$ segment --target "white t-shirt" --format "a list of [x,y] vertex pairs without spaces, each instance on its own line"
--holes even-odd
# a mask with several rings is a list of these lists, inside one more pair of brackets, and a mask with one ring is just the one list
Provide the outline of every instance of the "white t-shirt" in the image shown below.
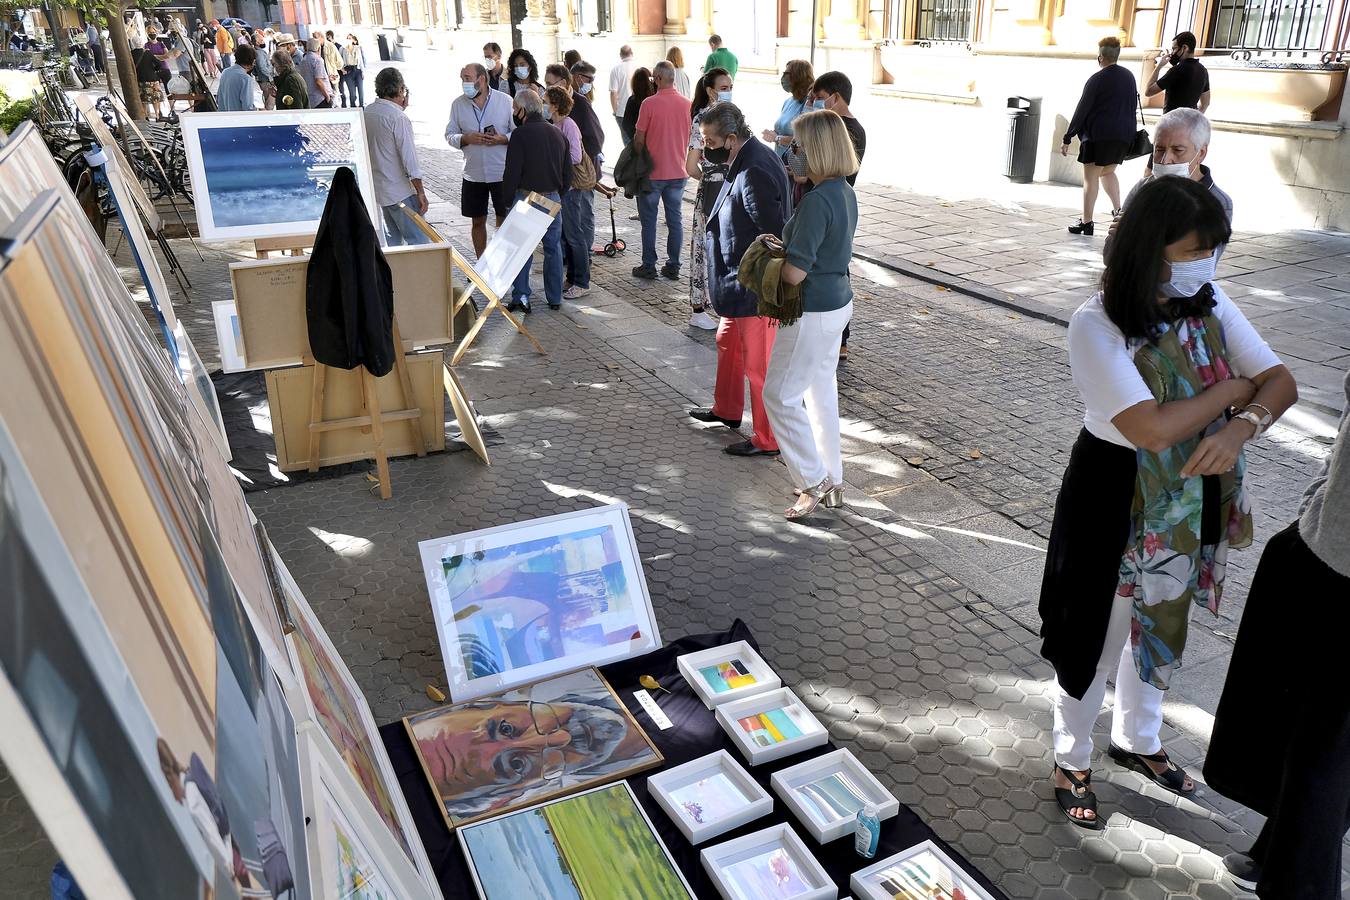
[[[1073,380],[1085,404],[1084,424],[1088,431],[1098,438],[1132,449],[1136,448],[1112,423],[1113,418],[1132,406],[1155,399],[1133,362],[1133,355],[1140,343],[1128,343],[1122,332],[1106,315],[1100,291],[1081,306],[1072,316],[1068,330],[1069,356]],[[1253,377],[1282,362],[1256,331],[1238,307],[1217,284],[1213,284],[1217,303],[1214,314],[1222,325],[1229,361],[1235,373],[1244,377]]]
[[618,93],[616,114],[623,116],[627,102],[631,95],[631,83],[632,75],[637,67],[636,59],[631,57],[622,61],[611,70],[609,81],[609,91]]

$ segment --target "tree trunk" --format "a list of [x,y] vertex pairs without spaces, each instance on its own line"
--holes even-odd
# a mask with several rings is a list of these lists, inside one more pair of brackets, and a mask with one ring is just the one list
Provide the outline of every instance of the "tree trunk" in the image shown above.
[[60,23],[58,15],[49,2],[44,2],[41,7],[60,58],[63,63],[69,59],[70,53],[70,45],[69,36],[65,29],[64,25]]
[[108,39],[113,49],[116,67],[124,101],[129,114],[133,119],[142,120],[146,118],[146,112],[139,93],[139,85],[136,78],[135,66],[131,56],[129,44],[120,8],[115,8],[106,12],[106,22],[109,34]]

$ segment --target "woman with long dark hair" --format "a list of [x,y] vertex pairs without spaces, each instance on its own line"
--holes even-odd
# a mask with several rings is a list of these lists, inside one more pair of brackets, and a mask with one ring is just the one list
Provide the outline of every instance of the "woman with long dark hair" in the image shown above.
[[517,48],[512,50],[508,60],[508,91],[513,98],[520,89],[531,89],[542,98],[546,89],[539,83],[539,72],[537,62],[530,52],[522,48]]
[[1114,673],[1116,692],[1109,755],[1163,788],[1185,796],[1195,788],[1191,779],[1169,759],[1161,744],[1162,698],[1183,657],[1190,607],[1201,604],[1216,613],[1222,596],[1228,551],[1251,544],[1252,526],[1243,448],[1297,400],[1294,377],[1214,281],[1218,249],[1231,235],[1224,209],[1205,187],[1187,178],[1161,178],[1142,187],[1121,218],[1099,292],[1073,314],[1068,333],[1071,373],[1085,404],[1085,427],[1074,445],[1056,505],[1040,599],[1044,655],[1057,672],[1054,700],[1055,796],[1065,815],[1077,825],[1096,829],[1100,821],[1091,784],[1092,729],[1103,704],[1107,678]]
[[627,101],[622,115],[624,136],[627,140],[631,141],[636,125],[642,101],[656,93],[656,86],[652,76],[651,70],[645,67],[635,69],[630,80],[630,95]]
[[715,331],[719,321],[708,314],[707,308],[710,304],[706,282],[704,240],[707,213],[721,189],[728,166],[726,159],[714,160],[705,155],[701,126],[704,112],[720,101],[731,101],[733,85],[732,77],[724,68],[712,68],[698,80],[691,103],[691,128],[685,167],[689,176],[699,182],[694,201],[689,264],[690,278],[691,327]]

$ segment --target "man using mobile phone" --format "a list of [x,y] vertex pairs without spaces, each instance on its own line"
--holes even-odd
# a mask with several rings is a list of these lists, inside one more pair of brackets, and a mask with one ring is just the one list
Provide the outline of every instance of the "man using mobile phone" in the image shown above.
[[1186,31],[1176,35],[1168,52],[1160,53],[1155,62],[1155,68],[1146,87],[1145,95],[1150,97],[1165,91],[1164,112],[1187,107],[1206,111],[1210,102],[1210,86],[1207,70],[1194,56],[1198,41],[1193,33]]
[[504,93],[490,89],[487,69],[480,63],[469,63],[461,71],[461,95],[453,100],[445,135],[447,142],[464,154],[464,167],[461,188],[461,215],[471,219],[471,236],[476,255],[481,256],[487,243],[486,222],[490,200],[499,227],[507,215],[511,201],[502,191],[502,181],[510,135],[514,127],[511,98]]

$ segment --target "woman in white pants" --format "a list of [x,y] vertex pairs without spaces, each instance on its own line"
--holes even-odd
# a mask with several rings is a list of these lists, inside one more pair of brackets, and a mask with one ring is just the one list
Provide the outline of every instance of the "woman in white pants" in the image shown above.
[[843,120],[833,112],[819,109],[794,120],[796,142],[806,156],[807,173],[815,188],[806,194],[782,232],[786,261],[782,268],[782,280],[801,287],[803,316],[778,332],[762,392],[767,414],[799,497],[784,515],[791,520],[808,516],[822,501],[828,508],[841,506],[843,480],[836,371],[842,334],[852,315],[852,294],[847,273],[858,216],[855,194],[845,179],[857,171],[858,161]]
[[1254,439],[1294,402],[1298,393],[1292,376],[1231,300],[1213,282],[1218,253],[1231,234],[1223,208],[1204,186],[1187,178],[1163,177],[1144,185],[1121,218],[1099,292],[1075,313],[1068,328],[1071,373],[1086,406],[1085,425],[1073,448],[1056,506],[1040,599],[1044,656],[1055,666],[1054,710],[1055,796],[1063,812],[1076,826],[1099,827],[1096,798],[1091,789],[1092,730],[1103,704],[1108,677],[1115,676],[1116,698],[1109,752],[1112,758],[1178,795],[1192,792],[1195,783],[1165,754],[1160,741],[1163,695],[1182,659],[1190,611],[1197,604],[1217,613],[1222,597],[1228,550],[1249,546],[1253,535],[1249,501],[1243,486],[1245,442]]

